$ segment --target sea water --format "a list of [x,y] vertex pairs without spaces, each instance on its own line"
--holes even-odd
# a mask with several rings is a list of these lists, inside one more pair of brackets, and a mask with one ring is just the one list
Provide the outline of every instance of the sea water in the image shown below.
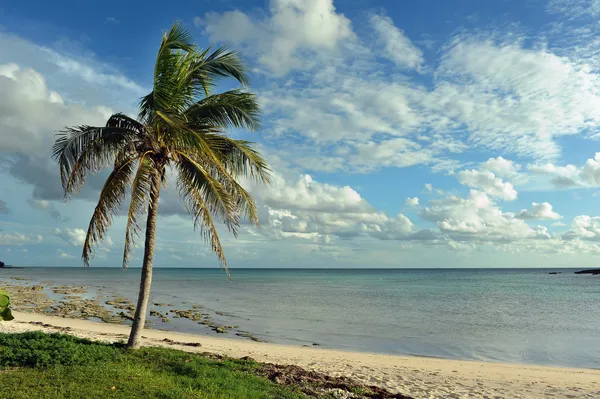
[[[573,269],[399,269],[392,270],[356,269],[233,269],[231,282],[219,269],[158,268],[154,272],[151,302],[170,303],[177,309],[189,309],[194,303],[219,314],[215,315],[220,323],[233,325],[269,342],[305,345],[371,352],[520,363],[600,368],[600,276],[576,275]],[[48,268],[7,269],[0,271],[0,287],[4,277],[30,277],[33,282],[51,281],[55,284],[92,286],[136,300],[141,269],[121,270],[117,268]],[[155,322],[153,327],[199,334],[213,334],[207,327],[186,319],[175,319],[170,323]],[[550,276],[550,271],[563,273]]]

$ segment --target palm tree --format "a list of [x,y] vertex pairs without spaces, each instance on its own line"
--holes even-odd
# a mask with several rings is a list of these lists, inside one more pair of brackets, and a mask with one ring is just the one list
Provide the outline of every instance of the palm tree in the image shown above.
[[128,346],[136,349],[139,345],[145,321],[151,285],[156,226],[161,188],[165,186],[167,168],[176,175],[179,193],[202,236],[209,244],[229,276],[227,264],[212,216],[219,218],[236,237],[241,218],[247,218],[251,223],[258,224],[257,210],[251,195],[236,181],[241,177],[249,177],[260,183],[268,183],[270,171],[264,158],[253,148],[252,143],[227,137],[224,132],[228,127],[258,129],[260,110],[254,94],[233,89],[215,95],[211,92],[219,78],[233,78],[245,86],[248,81],[242,64],[235,52],[223,48],[201,51],[196,48],[189,33],[176,22],[169,32],[163,34],[155,65],[152,91],[140,100],[137,120],[120,113],[112,115],[104,127],[82,126],[70,127],[58,134],[53,149],[53,156],[58,162],[66,199],[82,187],[88,175],[107,167],[113,168],[102,189],[90,222],[82,253],[84,265],[89,266],[95,244],[102,240],[131,186],[131,198],[127,215],[123,260],[123,268],[127,267],[134,241],[142,232],[137,220],[147,212],[144,253],[139,294]]

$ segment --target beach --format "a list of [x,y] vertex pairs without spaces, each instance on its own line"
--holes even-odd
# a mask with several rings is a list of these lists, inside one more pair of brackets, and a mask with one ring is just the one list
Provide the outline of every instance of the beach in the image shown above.
[[[399,356],[257,342],[205,336],[151,329],[143,332],[143,345],[168,346],[191,352],[209,352],[236,358],[248,356],[258,361],[280,364],[291,364],[333,376],[346,376],[364,384],[375,385],[416,398],[484,398],[489,399],[512,398],[600,398],[600,370],[525,365],[485,362],[450,360],[434,358]],[[0,323],[0,333],[19,332],[36,330],[67,333],[80,337],[111,342],[125,340],[129,331],[129,326],[63,318],[39,314],[15,312],[15,321]],[[201,343],[200,347],[189,346],[182,343]],[[166,339],[176,343],[169,343]]]

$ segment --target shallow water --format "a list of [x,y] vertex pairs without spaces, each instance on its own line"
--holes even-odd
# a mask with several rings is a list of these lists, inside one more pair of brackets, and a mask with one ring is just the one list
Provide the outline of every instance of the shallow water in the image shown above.
[[[271,342],[311,345],[315,343],[325,347],[397,354],[599,368],[600,360],[600,276],[574,275],[571,268],[558,275],[548,275],[549,270],[536,269],[454,270],[443,269],[397,270],[340,270],[232,269],[233,281],[228,281],[224,273],[214,269],[155,269],[151,302],[172,303],[177,309],[189,309],[194,304],[200,304],[212,311],[214,321],[235,325]],[[0,270],[0,287],[4,276],[32,277],[34,282],[49,280],[58,285],[88,285],[135,299],[139,282],[139,269],[122,270],[103,268],[28,268]],[[203,334],[213,334],[206,327],[186,319],[173,319],[170,324],[154,320],[154,327]],[[215,310],[226,314],[214,315]]]

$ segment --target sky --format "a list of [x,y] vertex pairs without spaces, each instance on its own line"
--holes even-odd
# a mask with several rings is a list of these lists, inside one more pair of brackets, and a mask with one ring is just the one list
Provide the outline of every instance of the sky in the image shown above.
[[[417,268],[502,267],[592,267],[600,260],[600,0],[375,0],[339,0],[181,1],[171,4],[134,0],[125,2],[23,1],[0,5],[0,261],[22,266],[81,266],[81,247],[106,171],[93,177],[75,198],[65,203],[57,166],[50,156],[55,134],[64,127],[79,124],[102,125],[114,111],[136,116],[138,99],[150,91],[154,61],[162,33],[178,19],[193,33],[199,47],[226,45],[239,51],[249,69],[252,91],[257,93],[263,112],[261,132],[229,131],[233,137],[254,141],[272,166],[273,182],[268,187],[242,181],[256,199],[262,227],[243,225],[237,239],[219,226],[229,267]],[[219,263],[194,227],[171,182],[161,195],[155,267],[217,267]],[[106,240],[98,248],[91,266],[121,266],[124,216],[116,217]],[[130,267],[140,266],[142,252],[139,244]],[[217,89],[235,87],[230,82]]]

